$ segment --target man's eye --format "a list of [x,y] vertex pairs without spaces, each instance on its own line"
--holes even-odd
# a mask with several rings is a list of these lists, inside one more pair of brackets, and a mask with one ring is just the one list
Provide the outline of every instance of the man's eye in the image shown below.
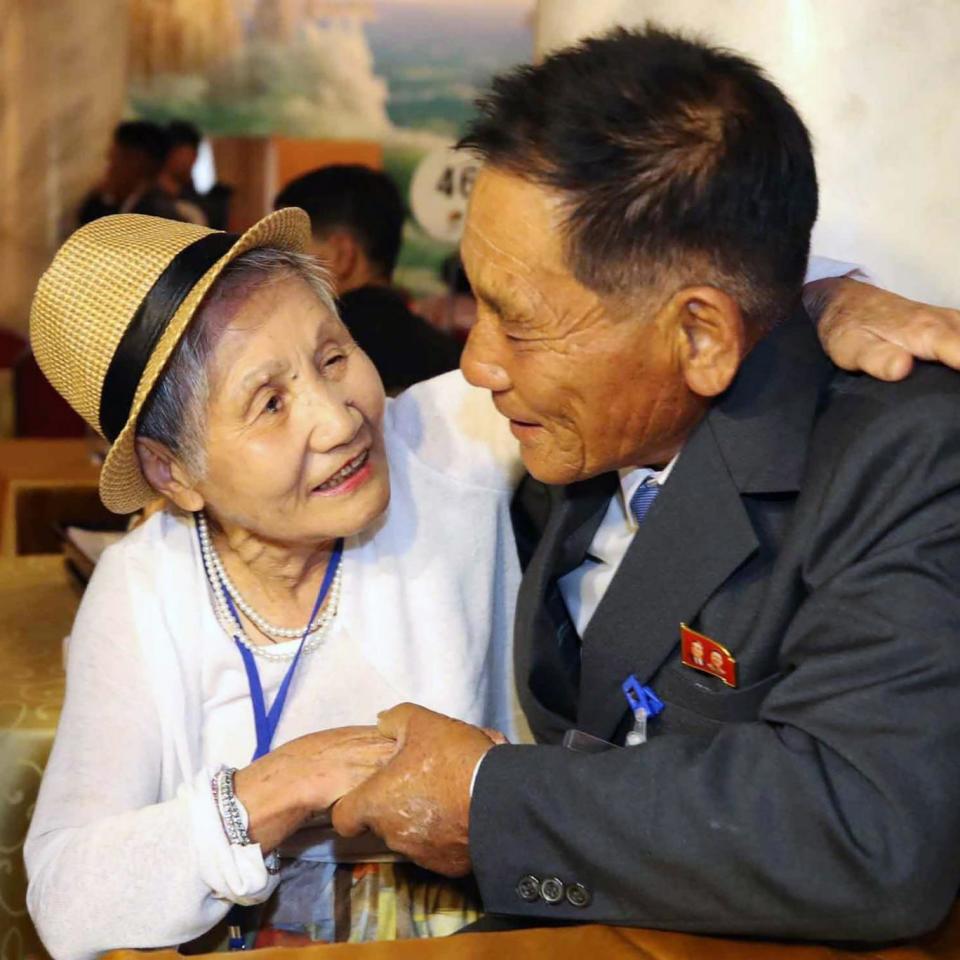
[[264,407],[264,412],[273,413],[279,413],[282,409],[282,399],[279,394],[272,394]]

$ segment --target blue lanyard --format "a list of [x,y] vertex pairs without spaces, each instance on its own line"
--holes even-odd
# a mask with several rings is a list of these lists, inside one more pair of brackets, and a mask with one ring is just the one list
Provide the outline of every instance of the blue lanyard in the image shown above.
[[[232,637],[239,650],[244,663],[250,689],[256,736],[256,746],[252,760],[258,759],[269,752],[283,711],[294,673],[299,662],[310,629],[328,593],[342,558],[343,542],[342,538],[336,541],[318,594],[295,656],[282,681],[273,705],[267,710],[261,681],[253,654],[241,640],[239,632]],[[223,596],[239,631],[242,630],[242,621],[231,597],[225,586],[221,584]],[[212,584],[211,575],[204,558],[205,571]]]
[[[256,748],[252,759],[256,760],[269,753],[285,704],[293,676],[297,668],[310,627],[314,621],[328,593],[342,556],[343,540],[336,541],[325,575],[296,653],[282,681],[272,705],[267,711],[262,685],[253,653],[241,640],[238,635],[234,635],[234,641],[242,656],[249,684],[256,734]],[[238,627],[242,626],[238,612],[225,586],[220,584],[229,609]]]
[[[330,558],[318,595],[295,656],[282,681],[274,702],[269,711],[266,710],[262,684],[253,654],[243,643],[238,632],[233,638],[242,656],[250,689],[257,743],[252,759],[256,760],[269,752],[279,723],[293,676],[300,659],[309,630],[328,593],[342,558],[343,540],[338,538]],[[230,952],[246,950],[245,924],[246,907],[236,904],[229,911],[227,919]],[[242,623],[231,596],[222,583],[222,593],[239,630],[243,629]],[[212,581],[204,559],[204,565],[208,578]]]

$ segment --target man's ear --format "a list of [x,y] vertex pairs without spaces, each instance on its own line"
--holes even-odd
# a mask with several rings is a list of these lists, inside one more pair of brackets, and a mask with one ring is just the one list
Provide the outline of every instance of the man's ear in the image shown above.
[[685,287],[672,297],[666,308],[671,313],[679,341],[680,360],[687,385],[692,392],[704,398],[712,398],[721,394],[730,386],[748,349],[748,339],[743,317],[737,302],[723,291],[711,286]]
[[197,490],[192,479],[176,458],[164,444],[150,438],[140,437],[135,440],[136,450],[140,465],[146,479],[157,492],[171,501],[186,512],[196,512],[204,507],[204,498]]
[[332,275],[336,284],[338,294],[344,293],[349,287],[349,282],[357,271],[362,253],[360,246],[356,239],[349,231],[334,229],[322,235],[315,235],[311,247],[311,252]]

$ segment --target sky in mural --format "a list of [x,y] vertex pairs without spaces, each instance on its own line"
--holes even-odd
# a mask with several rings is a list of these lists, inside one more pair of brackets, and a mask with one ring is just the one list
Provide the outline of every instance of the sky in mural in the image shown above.
[[[178,118],[194,121],[207,135],[281,135],[300,138],[374,140],[382,144],[384,164],[406,195],[415,166],[429,150],[454,142],[473,109],[473,102],[495,73],[532,58],[534,0],[207,0],[204,7],[191,6],[192,0],[177,0],[195,21],[195,34],[207,36],[201,55],[180,36],[177,24],[155,19],[163,6],[136,0],[136,43],[150,59],[150,70],[138,70],[136,58],[129,92],[132,113],[161,121]],[[420,293],[437,289],[439,265],[452,248],[429,237],[411,221],[400,262],[400,281]]]
[[495,72],[530,58],[532,50],[532,0],[485,0],[481,3],[452,0],[236,0],[220,5],[221,54],[201,68],[156,70],[131,84],[131,101],[137,113],[160,118],[175,115],[193,120],[211,134],[282,134],[290,136],[381,140],[395,144],[427,143],[429,132],[447,140],[453,138],[470,112],[473,99]]

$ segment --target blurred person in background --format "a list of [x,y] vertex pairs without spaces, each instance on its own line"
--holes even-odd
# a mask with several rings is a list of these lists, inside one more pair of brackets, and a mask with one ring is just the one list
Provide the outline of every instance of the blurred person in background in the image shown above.
[[[204,135],[195,125],[182,120],[172,120],[166,128],[169,144],[169,150],[158,183],[170,196],[174,197],[186,220],[216,229],[227,229],[229,224],[231,198],[235,188],[216,180],[207,190],[199,189],[195,176],[198,170],[198,162],[203,163],[201,147]],[[212,150],[208,144],[209,154],[206,161],[214,166]]]
[[162,192],[174,205],[179,215],[176,219],[203,225],[209,225],[209,217],[204,207],[203,198],[195,188],[192,172],[197,160],[201,138],[200,132],[193,124],[175,119],[166,126],[167,150],[163,166],[152,189]]
[[116,126],[107,156],[107,166],[102,181],[87,196],[78,213],[78,222],[81,226],[100,217],[131,209],[147,186],[155,180],[162,169],[167,152],[167,135],[161,127],[149,121],[125,121]]
[[405,207],[397,187],[387,174],[359,165],[333,165],[309,172],[287,184],[275,199],[274,208],[301,207],[310,217],[313,236],[311,252],[325,263],[334,284],[341,316],[357,343],[373,361],[388,393],[395,393],[412,384],[458,367],[460,347],[452,338],[436,330],[410,310],[402,293],[391,285],[401,246]]
[[99,217],[117,213],[136,213],[207,225],[207,215],[185,190],[195,195],[190,174],[199,144],[199,133],[189,124],[176,122],[165,128],[151,121],[124,121],[116,127],[108,158],[107,169],[101,184],[91,192],[81,208],[77,219],[81,226]]
[[477,305],[461,260],[458,253],[453,253],[444,259],[439,272],[445,288],[443,293],[425,298],[417,302],[416,307],[418,311],[432,326],[449,334],[461,342],[465,341],[477,318]]
[[193,197],[197,195],[193,181],[192,172],[198,156],[201,134],[194,125],[184,121],[175,120],[169,123],[166,129],[168,142],[168,149],[162,171],[158,180],[171,195]]
[[192,179],[192,169],[197,157],[200,140],[199,131],[191,124],[175,120],[162,130],[164,141],[163,162],[156,176],[143,184],[140,190],[132,196],[121,212],[139,213],[207,226],[208,217],[197,201]]

